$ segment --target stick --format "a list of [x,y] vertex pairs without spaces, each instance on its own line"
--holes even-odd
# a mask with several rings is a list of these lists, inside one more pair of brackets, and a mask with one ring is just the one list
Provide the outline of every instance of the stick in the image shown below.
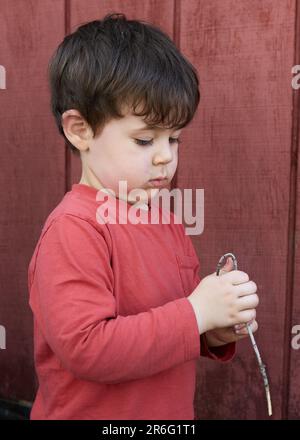
[[[268,379],[266,371],[266,367],[263,363],[252,331],[250,325],[247,323],[246,325],[248,333],[250,337],[251,341],[259,366],[260,371],[263,378],[267,402],[268,410],[268,415],[271,416],[272,414],[272,406]],[[218,263],[217,267],[216,274],[219,275],[220,271],[226,262],[227,257],[231,257],[233,261],[234,270],[237,270],[237,260],[235,256],[231,253],[225,253],[221,258]]]

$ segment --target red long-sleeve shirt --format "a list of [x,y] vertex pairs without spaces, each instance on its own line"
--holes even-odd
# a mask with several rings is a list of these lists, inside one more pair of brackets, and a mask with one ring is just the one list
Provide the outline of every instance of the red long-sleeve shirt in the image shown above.
[[[195,392],[196,362],[200,355],[223,361],[231,360],[235,352],[235,343],[209,350],[203,334],[200,339],[196,318],[192,307],[187,297],[199,283],[199,261],[189,236],[185,234],[183,224],[174,224],[174,214],[170,213],[171,224],[136,224],[104,223],[100,209],[105,199],[97,200],[98,189],[82,184],[75,184],[47,218],[30,263],[28,273],[30,304],[34,317],[34,357],[39,386],[31,413],[31,419],[114,419],[118,420],[151,419],[161,420],[194,419],[193,401]],[[131,205],[120,199],[116,213],[127,212]],[[113,208],[117,199],[108,194],[104,202]],[[151,207],[149,211],[141,210],[141,217],[150,219]]]

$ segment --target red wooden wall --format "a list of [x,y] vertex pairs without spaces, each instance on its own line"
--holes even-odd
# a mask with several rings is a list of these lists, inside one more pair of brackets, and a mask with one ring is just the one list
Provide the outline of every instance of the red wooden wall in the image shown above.
[[[50,108],[46,71],[49,58],[62,38],[83,22],[101,18],[110,11],[123,12],[130,18],[145,19],[159,26],[167,32],[196,67],[200,77],[201,104],[194,120],[184,131],[180,148],[180,161],[173,185],[180,188],[205,188],[205,231],[192,239],[200,259],[202,277],[214,271],[217,261],[224,252],[234,252],[238,258],[239,268],[247,272],[257,285],[260,298],[258,312],[259,330],[256,334],[263,359],[268,367],[275,419],[300,417],[300,352],[291,348],[292,326],[300,323],[300,298],[296,291],[299,284],[300,254],[299,244],[300,224],[299,200],[300,194],[300,178],[297,172],[300,92],[291,88],[291,66],[300,63],[300,7],[295,0],[251,0],[180,0],[117,1],[43,0],[0,0],[0,64],[6,68],[6,89],[0,90],[0,146],[1,150],[0,195],[0,253],[1,257],[0,324],[6,328],[7,335],[6,350],[0,350],[0,397],[32,400],[36,389],[33,365],[32,338],[32,316],[28,305],[27,274],[28,265],[45,219],[64,194],[80,177],[80,162],[69,153],[56,129]],[[195,401],[197,418],[222,419],[267,419],[262,382],[249,339],[239,342],[238,353],[234,362],[223,366],[205,359],[199,360]]]

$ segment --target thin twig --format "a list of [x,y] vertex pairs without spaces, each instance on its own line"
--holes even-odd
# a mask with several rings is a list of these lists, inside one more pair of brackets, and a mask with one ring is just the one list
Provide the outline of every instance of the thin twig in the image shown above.
[[[268,415],[271,416],[272,414],[272,408],[270,392],[269,384],[267,375],[266,371],[266,367],[263,363],[252,331],[248,322],[246,325],[248,333],[250,337],[253,348],[256,355],[259,366],[260,371],[263,378],[266,396],[268,409]],[[227,257],[231,257],[233,261],[234,270],[237,270],[237,260],[235,256],[231,253],[225,253],[220,259],[217,266],[216,273],[219,276],[220,271],[227,261]]]

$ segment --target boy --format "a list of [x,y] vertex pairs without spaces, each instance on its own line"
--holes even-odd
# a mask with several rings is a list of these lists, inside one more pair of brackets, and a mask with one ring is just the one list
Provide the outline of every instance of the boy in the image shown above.
[[[34,316],[34,354],[39,386],[31,413],[31,419],[154,419],[159,420],[194,419],[193,403],[195,388],[196,362],[200,355],[224,362],[234,357],[236,341],[247,336],[245,322],[251,322],[252,331],[256,330],[255,312],[258,302],[255,285],[243,271],[230,271],[220,277],[213,273],[200,282],[198,258],[182,223],[175,224],[173,212],[169,224],[140,224],[104,221],[103,204],[123,215],[134,209],[147,221],[153,208],[154,196],[171,182],[177,168],[179,136],[182,128],[191,121],[199,103],[198,81],[195,69],[179,52],[170,39],[156,27],[143,22],[127,20],[123,14],[109,14],[102,20],[84,24],[60,44],[50,63],[50,77],[52,108],[59,129],[74,153],[81,156],[82,176],[47,218],[29,266],[30,305]],[[118,186],[120,181],[126,181],[128,193],[122,195]],[[240,335],[234,330],[240,324]],[[165,213],[159,210],[160,220]]]

